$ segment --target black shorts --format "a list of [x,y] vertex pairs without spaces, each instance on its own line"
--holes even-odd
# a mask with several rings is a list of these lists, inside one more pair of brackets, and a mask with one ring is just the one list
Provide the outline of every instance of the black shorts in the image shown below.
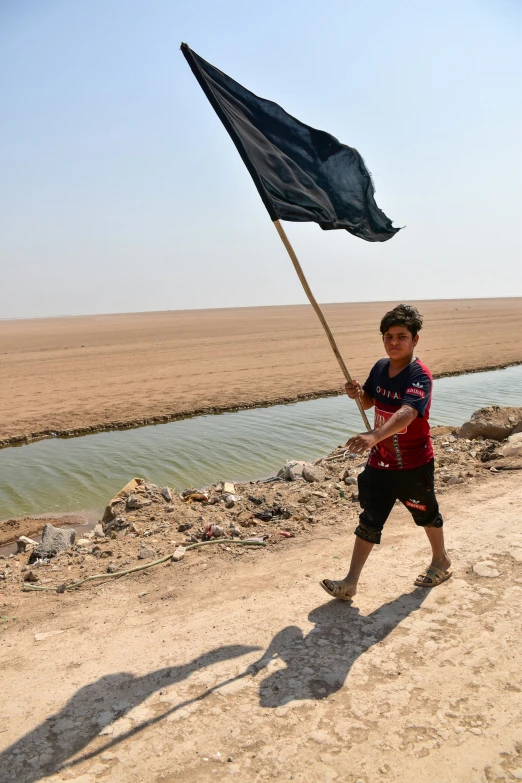
[[371,467],[367,465],[358,478],[359,501],[363,510],[359,518],[359,524],[355,531],[356,536],[371,543],[379,544],[383,527],[397,499],[401,501],[411,513],[416,525],[424,527],[442,527],[443,523],[434,490],[434,460],[420,467],[407,470],[384,470]]

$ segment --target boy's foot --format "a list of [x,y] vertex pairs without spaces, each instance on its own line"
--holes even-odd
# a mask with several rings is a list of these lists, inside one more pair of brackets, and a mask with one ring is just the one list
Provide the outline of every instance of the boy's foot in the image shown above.
[[427,569],[418,576],[414,583],[417,586],[426,587],[428,588],[436,586],[448,580],[452,576],[452,572],[449,567],[443,569],[433,565],[430,565]]
[[331,597],[346,601],[351,601],[356,592],[356,585],[345,580],[337,581],[325,579],[320,582],[321,586]]

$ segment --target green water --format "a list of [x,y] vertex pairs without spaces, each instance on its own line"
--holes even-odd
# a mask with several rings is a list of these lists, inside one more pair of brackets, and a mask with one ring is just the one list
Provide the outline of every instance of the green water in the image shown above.
[[[195,418],[132,430],[102,433],[66,440],[50,439],[19,447],[0,450],[0,520],[18,516],[101,508],[133,476],[142,476],[160,485],[167,485],[179,489],[192,485],[199,487],[222,479],[247,480],[273,474],[289,459],[315,459],[342,443],[353,433],[364,429],[356,405],[344,395],[286,405]],[[471,374],[436,380],[431,415],[431,424],[461,425],[477,408],[487,405],[522,405],[522,365],[497,371]]]

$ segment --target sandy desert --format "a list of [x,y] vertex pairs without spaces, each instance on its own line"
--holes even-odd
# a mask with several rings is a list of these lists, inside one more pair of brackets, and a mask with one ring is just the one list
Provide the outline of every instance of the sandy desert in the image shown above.
[[[169,420],[188,415],[300,399],[342,391],[344,379],[318,320],[310,305],[295,306],[201,310],[25,320],[0,321],[0,446],[47,434],[72,434]],[[522,361],[522,300],[518,298],[414,302],[426,319],[417,352],[436,376],[502,367]],[[376,359],[383,354],[378,327],[383,313],[398,303],[325,304],[324,312],[351,374],[362,380]]]

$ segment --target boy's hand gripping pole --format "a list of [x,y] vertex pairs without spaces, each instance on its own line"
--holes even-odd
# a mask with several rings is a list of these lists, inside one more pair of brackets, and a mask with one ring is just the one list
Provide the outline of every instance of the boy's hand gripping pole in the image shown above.
[[[322,325],[335,355],[343,373],[347,381],[352,383],[352,379],[349,372],[339,351],[334,338],[320,307],[314,297],[295,253],[279,220],[274,220],[274,224],[283,243],[291,259],[297,274],[302,284],[306,294]],[[371,428],[360,399],[357,397],[356,402],[367,430],[371,432]]]

